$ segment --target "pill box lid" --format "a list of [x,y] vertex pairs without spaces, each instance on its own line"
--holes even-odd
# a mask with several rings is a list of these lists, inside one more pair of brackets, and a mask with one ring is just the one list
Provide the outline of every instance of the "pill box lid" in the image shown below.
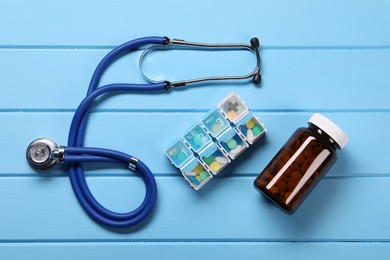
[[216,144],[212,142],[213,143],[211,143],[202,150],[199,154],[201,157],[207,157],[211,155],[218,149]]
[[249,110],[247,114],[246,114],[236,122],[236,125],[243,125],[245,124],[254,117],[253,115]]
[[[216,138],[227,129],[230,127],[229,121],[225,118],[217,108],[213,108],[215,109],[212,109],[202,118],[201,123],[210,134],[211,135]],[[218,128],[212,128],[214,127],[212,126],[216,124],[220,127]]]
[[226,117],[230,122],[235,123],[241,118],[248,112],[248,108],[238,95],[236,93],[232,92],[222,100],[219,102],[218,107],[220,110]]
[[[166,156],[176,167],[180,169],[181,168],[187,163],[189,159],[194,158],[194,154],[193,153],[185,144],[180,138],[178,138],[167,148],[164,151],[164,152]],[[184,157],[178,158],[175,156],[180,152],[182,153]]]
[[341,149],[343,149],[348,142],[349,140],[348,136],[332,121],[326,117],[319,113],[315,113],[309,120],[308,122],[316,126],[322,130],[327,134],[338,144]]
[[219,136],[217,140],[220,141],[226,142],[234,136],[236,135],[236,131],[232,128],[227,129],[224,133]]
[[[212,142],[212,141],[211,137],[210,137],[199,123],[196,123],[188,129],[188,131],[184,134],[183,138],[186,143],[187,143],[189,147],[191,147],[193,151],[197,153],[200,151],[210,143]],[[195,141],[195,135],[199,136],[201,141],[198,145]]]
[[197,159],[195,158],[193,158],[189,161],[179,169],[183,172],[189,172],[193,170],[199,163]]

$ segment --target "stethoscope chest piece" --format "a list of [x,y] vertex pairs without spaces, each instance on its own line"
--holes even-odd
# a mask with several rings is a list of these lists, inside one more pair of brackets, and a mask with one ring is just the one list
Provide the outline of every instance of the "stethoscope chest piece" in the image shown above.
[[58,160],[53,156],[58,149],[58,145],[50,139],[46,138],[38,138],[29,144],[26,151],[26,156],[27,160],[31,167],[35,169],[41,170],[45,170],[50,168],[54,166]]

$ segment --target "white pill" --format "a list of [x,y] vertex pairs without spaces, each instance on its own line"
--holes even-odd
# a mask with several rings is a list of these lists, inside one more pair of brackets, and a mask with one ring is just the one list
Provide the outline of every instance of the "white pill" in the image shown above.
[[228,161],[225,157],[217,156],[219,157],[215,157],[215,161],[216,161],[221,164],[222,164],[222,165],[227,163]]
[[194,172],[185,172],[184,174],[187,176],[196,176],[196,173]]
[[234,149],[230,151],[230,154],[234,155],[238,154],[241,150],[242,149],[241,145],[236,145],[238,146]]
[[253,142],[254,138],[254,137],[253,133],[251,129],[248,129],[247,132],[247,138],[249,142]]

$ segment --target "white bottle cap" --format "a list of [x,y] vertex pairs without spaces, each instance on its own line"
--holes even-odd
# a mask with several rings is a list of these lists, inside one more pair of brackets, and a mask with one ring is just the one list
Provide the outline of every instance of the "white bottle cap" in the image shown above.
[[348,143],[349,139],[347,135],[333,122],[329,119],[321,114],[317,113],[314,113],[312,117],[310,118],[308,122],[316,126],[326,133],[327,134],[338,144],[341,149],[343,149],[346,144]]

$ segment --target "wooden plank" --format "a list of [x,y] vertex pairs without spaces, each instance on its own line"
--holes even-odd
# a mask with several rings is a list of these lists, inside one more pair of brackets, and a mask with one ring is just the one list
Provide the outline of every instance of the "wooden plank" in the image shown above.
[[[390,208],[386,206],[388,202],[390,178],[354,178],[324,179],[294,215],[287,215],[270,203],[252,187],[254,177],[234,177],[214,180],[199,192],[195,192],[179,177],[158,177],[157,182],[159,190],[158,203],[152,216],[140,226],[118,231],[102,227],[90,219],[80,207],[71,189],[68,178],[64,177],[49,178],[10,177],[0,179],[0,205],[2,210],[0,222],[0,241],[78,241],[178,241],[355,241],[389,241],[390,227],[388,219]],[[100,202],[113,210],[122,212],[133,208],[141,201],[144,191],[142,181],[138,178],[118,177],[89,177],[88,182],[92,191]]]
[[[241,95],[251,109],[257,109],[262,111],[341,110],[382,110],[389,111],[390,105],[388,101],[390,76],[387,69],[390,65],[390,50],[323,50],[319,51],[309,50],[286,50],[282,51],[264,50],[262,54],[263,60],[263,83],[259,88],[251,83],[236,83],[238,82],[205,85],[158,94],[131,94],[111,95],[99,103],[98,109],[134,110],[146,110],[205,111],[216,105],[224,96],[233,91]],[[0,97],[0,109],[11,110],[60,110],[75,109],[84,97],[93,71],[101,59],[109,50],[45,50],[0,50],[0,70],[4,72],[1,76],[0,81],[4,93]],[[183,79],[197,76],[245,73],[253,68],[253,57],[242,53],[233,55],[222,53],[211,55],[206,52],[201,55],[196,52],[181,53],[174,50],[170,59],[166,58],[171,54],[161,55],[156,54],[152,64],[146,63],[146,69],[152,76],[157,73],[161,73],[171,79]],[[138,69],[138,53],[125,57],[112,65],[103,78],[102,84],[122,82],[137,83],[145,82]]]
[[[139,158],[145,162],[155,174],[176,176],[178,172],[165,157],[163,150],[205,114],[203,113],[126,113],[104,112],[92,114],[86,135],[86,145],[114,149],[128,153]],[[387,150],[390,145],[390,139],[386,137],[390,131],[390,113],[324,113],[337,123],[350,136],[350,142],[343,151],[338,153],[339,159],[330,171],[327,176],[388,176],[390,172],[390,165],[385,163],[388,159],[388,154]],[[46,113],[0,113],[1,131],[1,144],[8,149],[0,149],[0,158],[3,158],[0,170],[0,175],[11,175],[36,174],[25,161],[25,150],[31,141],[41,136],[51,138],[59,144],[66,145],[68,132],[73,113],[68,112]],[[261,112],[255,113],[269,130],[263,142],[259,141],[235,161],[221,176],[247,175],[256,176],[267,164],[297,128],[306,126],[312,113],[306,112],[283,113]],[[95,173],[106,175],[116,173],[129,174],[126,170],[118,169],[93,167]],[[53,169],[49,174],[57,174],[64,171],[65,167]],[[370,134],[371,129],[375,129],[375,134]]]
[[96,260],[115,259],[122,259],[132,257],[140,260],[153,258],[162,259],[182,259],[195,260],[201,258],[209,259],[213,258],[234,259],[242,258],[246,259],[273,258],[279,259],[283,258],[294,259],[310,260],[314,258],[319,260],[332,259],[344,259],[348,257],[355,259],[374,258],[378,260],[385,259],[387,260],[390,253],[389,243],[379,243],[373,242],[369,243],[353,242],[346,243],[328,242],[323,243],[309,242],[294,242],[290,243],[282,242],[203,242],[150,242],[144,243],[133,242],[129,243],[42,243],[0,244],[0,254],[10,260],[15,259],[20,260],[27,259],[31,260],[58,259],[81,259],[92,258]]
[[0,17],[1,45],[43,45],[47,46],[58,45],[85,45],[89,46],[104,45],[115,45],[130,39],[147,35],[164,35],[191,40],[233,42],[245,40],[255,36],[259,36],[265,46],[369,46],[390,46],[390,40],[386,32],[390,22],[388,14],[389,2],[384,0],[368,1],[324,1],[318,2],[296,1],[280,1],[276,3],[265,1],[204,1],[189,3],[178,1],[144,1],[130,2],[124,0],[112,2],[80,1],[55,2],[40,0],[32,2],[25,0],[23,1],[2,1],[0,5]]

